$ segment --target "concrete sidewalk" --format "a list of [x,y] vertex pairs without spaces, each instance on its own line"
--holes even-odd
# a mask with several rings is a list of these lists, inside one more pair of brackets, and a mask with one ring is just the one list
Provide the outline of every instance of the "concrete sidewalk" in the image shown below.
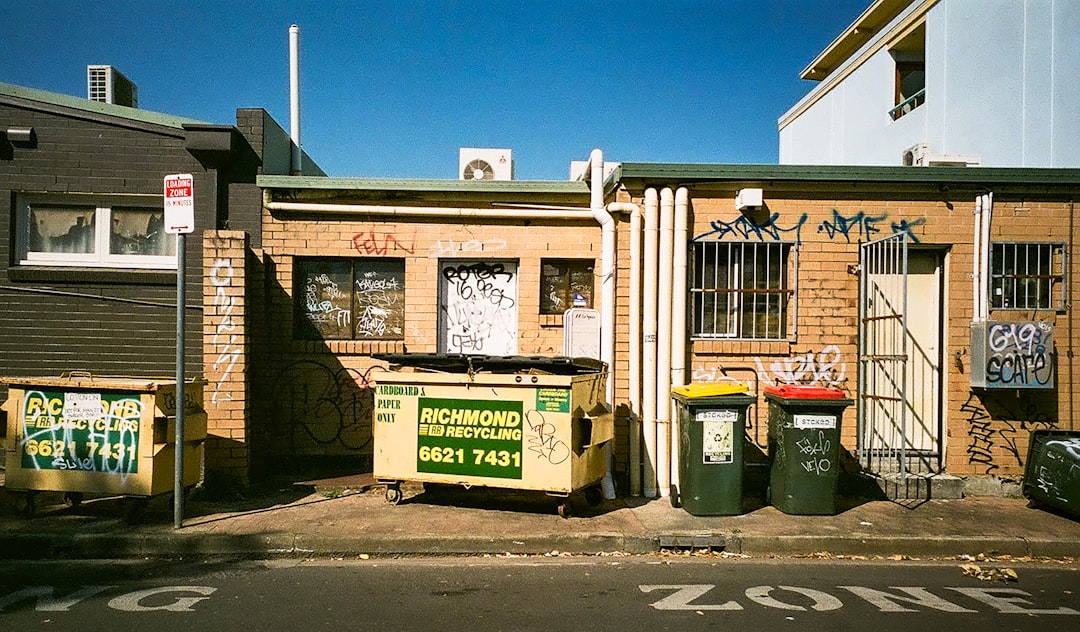
[[400,504],[387,504],[383,489],[366,476],[286,484],[244,500],[214,503],[194,497],[186,502],[184,527],[174,530],[172,510],[166,498],[154,498],[134,525],[128,521],[128,511],[137,501],[121,498],[89,498],[76,507],[65,506],[61,493],[38,493],[32,518],[21,513],[24,496],[0,487],[0,559],[175,557],[354,557],[366,555],[587,554],[641,554],[666,550],[707,549],[751,556],[837,556],[935,558],[986,555],[1019,558],[1080,558],[1080,520],[1029,505],[1025,499],[986,496],[906,505],[882,500],[841,499],[841,512],[832,516],[793,516],[749,498],[744,515],[700,518],[672,506],[668,499],[619,498],[591,506],[581,500],[574,504],[575,515],[565,519],[556,514],[557,501],[539,494],[455,488],[425,491],[422,485],[404,485]]

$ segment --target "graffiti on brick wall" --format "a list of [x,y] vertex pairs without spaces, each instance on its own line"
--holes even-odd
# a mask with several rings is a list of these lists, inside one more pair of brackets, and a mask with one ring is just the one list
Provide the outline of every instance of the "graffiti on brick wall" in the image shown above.
[[361,254],[368,256],[380,256],[395,253],[415,254],[415,242],[411,240],[402,240],[392,233],[380,233],[373,230],[368,230],[355,233],[351,240],[352,248]]
[[506,239],[496,238],[495,239],[481,240],[473,239],[461,241],[452,239],[438,240],[429,247],[429,258],[435,258],[462,253],[475,253],[501,251],[507,248]]
[[215,404],[232,400],[232,394],[222,391],[231,376],[237,362],[241,357],[243,351],[237,342],[238,336],[235,332],[238,326],[234,313],[236,305],[234,297],[225,292],[231,285],[235,273],[230,259],[220,258],[215,261],[210,274],[210,281],[214,288],[213,311],[208,318],[214,326],[214,333],[211,340],[211,352],[214,358],[210,367],[212,375],[211,402]]
[[272,419],[273,435],[278,438],[288,438],[290,450],[312,446],[335,448],[358,452],[364,450],[372,441],[372,417],[374,406],[373,373],[382,369],[375,366],[363,371],[341,367],[331,361],[301,360],[287,366],[273,379],[269,411]]
[[778,383],[783,384],[810,384],[834,387],[842,386],[846,380],[846,366],[842,359],[839,347],[835,345],[828,345],[819,352],[810,351],[796,356],[768,360],[767,368],[761,357],[755,357],[754,360],[759,380],[766,384]]
[[[745,241],[793,241],[797,244],[802,244],[802,233],[809,216],[803,212],[796,220],[784,221],[777,211],[760,221],[747,215],[741,215],[732,221],[714,220],[710,223],[710,230],[696,236],[695,240],[711,239],[720,240],[727,238]],[[844,215],[834,209],[831,217],[819,223],[815,229],[830,240],[844,239],[847,243],[871,240],[881,236],[886,227],[892,234],[905,233],[912,243],[920,243],[914,229],[927,223],[925,217],[909,220],[890,221],[889,214],[869,215],[862,211],[849,215]]]
[[[966,450],[969,464],[976,466],[983,474],[991,474],[1004,465],[1023,466],[1026,454],[1018,444],[1018,439],[1027,437],[1030,431],[1057,427],[1057,420],[1046,411],[1049,405],[1031,397],[995,392],[977,393],[972,391],[960,409],[967,416],[968,430],[968,445]],[[997,461],[994,454],[1007,456],[1007,463]]]

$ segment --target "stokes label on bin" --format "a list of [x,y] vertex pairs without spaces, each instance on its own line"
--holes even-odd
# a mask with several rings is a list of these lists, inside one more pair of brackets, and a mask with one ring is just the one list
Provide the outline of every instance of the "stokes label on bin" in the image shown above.
[[122,474],[133,474],[138,472],[138,450],[142,402],[138,397],[117,393],[73,392],[38,390],[27,390],[23,402],[22,415],[21,466],[28,469],[89,471]]
[[523,407],[521,401],[449,399],[420,397],[418,401],[418,429],[417,472],[464,475],[521,480]]

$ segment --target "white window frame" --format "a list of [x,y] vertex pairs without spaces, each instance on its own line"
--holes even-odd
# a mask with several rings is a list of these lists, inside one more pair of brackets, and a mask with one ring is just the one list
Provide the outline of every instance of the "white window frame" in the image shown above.
[[[146,195],[37,194],[17,194],[17,236],[15,246],[19,265],[97,268],[116,268],[176,270],[178,258],[174,255],[135,255],[110,253],[110,231],[113,207],[163,208],[162,196]],[[93,209],[95,214],[94,253],[70,253],[29,251],[31,211],[35,205],[69,205]],[[176,239],[168,235],[167,239]]]
[[[697,340],[719,340],[794,341],[796,334],[797,312],[798,246],[789,242],[723,241],[693,241],[692,246],[693,265],[690,282],[691,338]],[[779,304],[784,306],[783,330],[773,333],[767,325],[764,332],[758,332],[756,324],[750,324],[750,335],[745,335],[746,299],[760,291],[775,295]],[[778,288],[768,289],[771,284],[767,278],[759,281],[756,275],[751,285],[743,285],[744,273],[742,269],[743,258],[732,254],[736,248],[741,256],[748,248],[764,257],[781,256],[781,264],[779,268],[781,277]],[[703,262],[696,257],[699,245],[704,253],[705,248],[727,248],[728,256],[724,258],[730,266],[725,279],[734,285],[721,291],[719,278],[713,279],[714,288],[705,288]],[[698,310],[698,298],[705,302],[709,292],[731,294],[726,313],[713,312],[713,326],[707,327],[701,322],[705,306]],[[756,313],[756,306],[750,308]]]

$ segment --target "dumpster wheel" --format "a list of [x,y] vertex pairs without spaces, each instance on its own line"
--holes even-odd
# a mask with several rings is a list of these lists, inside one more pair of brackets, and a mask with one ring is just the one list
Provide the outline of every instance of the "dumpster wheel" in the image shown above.
[[79,507],[82,503],[84,499],[84,496],[82,492],[66,492],[64,495],[64,502],[69,507]]
[[557,512],[560,518],[567,519],[573,516],[573,504],[571,499],[568,497],[559,501],[557,508]]
[[385,497],[386,502],[396,506],[402,499],[402,494],[399,483],[389,483],[386,488]]
[[33,518],[36,513],[36,499],[37,491],[30,490],[24,493],[22,499],[23,503],[21,508],[21,512],[25,518]]

